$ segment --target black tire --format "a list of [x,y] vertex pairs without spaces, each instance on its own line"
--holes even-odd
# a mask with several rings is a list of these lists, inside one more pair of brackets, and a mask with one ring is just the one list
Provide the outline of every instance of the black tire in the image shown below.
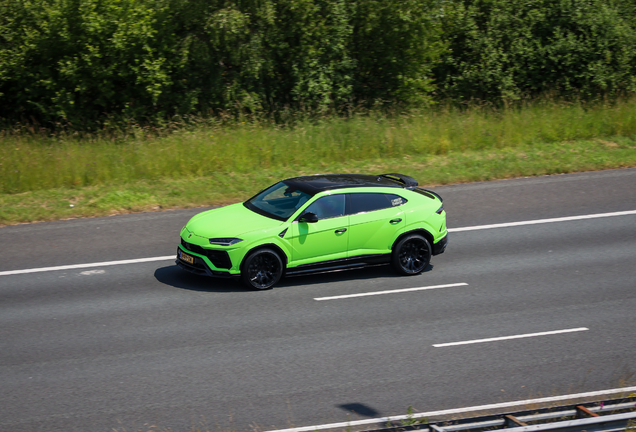
[[270,289],[281,279],[283,272],[283,263],[279,255],[273,249],[260,249],[250,253],[244,261],[241,273],[241,279],[250,289],[263,290]]
[[426,238],[419,234],[410,234],[401,239],[394,247],[392,255],[392,265],[397,272],[403,275],[415,275],[420,273],[426,269],[430,262],[432,254],[432,250],[430,245]]

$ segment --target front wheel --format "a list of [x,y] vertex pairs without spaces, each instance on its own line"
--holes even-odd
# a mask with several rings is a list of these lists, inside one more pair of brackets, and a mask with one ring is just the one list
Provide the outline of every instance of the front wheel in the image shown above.
[[249,254],[245,260],[241,274],[241,278],[244,284],[253,289],[260,290],[270,289],[279,281],[283,273],[283,263],[280,257],[274,250],[268,249],[260,249]]
[[415,275],[421,273],[429,264],[431,257],[431,247],[428,241],[422,236],[418,234],[411,234],[401,239],[396,245],[393,251],[392,258],[392,265],[397,272],[403,275]]

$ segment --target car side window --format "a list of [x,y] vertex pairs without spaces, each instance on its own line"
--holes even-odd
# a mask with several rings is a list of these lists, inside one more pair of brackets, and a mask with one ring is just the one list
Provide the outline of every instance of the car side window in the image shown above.
[[321,197],[317,200],[308,206],[305,212],[310,212],[316,214],[319,220],[342,216],[345,214],[345,194],[338,194]]
[[372,193],[352,193],[350,196],[350,205],[349,214],[355,214],[384,209],[404,204],[406,200],[399,196],[394,194]]
[[350,214],[356,214],[392,207],[384,193],[352,193],[350,195],[351,205]]

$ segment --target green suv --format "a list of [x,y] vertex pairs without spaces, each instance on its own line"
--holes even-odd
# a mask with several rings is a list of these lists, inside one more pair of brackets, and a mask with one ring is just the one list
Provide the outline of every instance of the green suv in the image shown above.
[[441,197],[432,191],[419,188],[417,181],[410,177],[394,173],[379,175],[334,174],[296,177],[281,181],[263,190],[245,202],[205,211],[193,217],[181,231],[181,242],[177,250],[177,265],[186,270],[197,274],[218,277],[240,277],[248,287],[261,290],[271,288],[284,276],[333,271],[390,263],[398,273],[405,275],[419,274],[428,266],[431,256],[443,253],[448,243],[445,213]]

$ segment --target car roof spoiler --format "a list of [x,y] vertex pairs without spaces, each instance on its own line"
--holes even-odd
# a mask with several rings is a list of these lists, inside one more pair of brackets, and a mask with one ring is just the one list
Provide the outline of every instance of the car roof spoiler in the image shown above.
[[402,174],[396,173],[388,173],[379,175],[379,177],[386,178],[403,184],[405,188],[411,190],[417,187],[419,184],[416,180],[411,177]]

